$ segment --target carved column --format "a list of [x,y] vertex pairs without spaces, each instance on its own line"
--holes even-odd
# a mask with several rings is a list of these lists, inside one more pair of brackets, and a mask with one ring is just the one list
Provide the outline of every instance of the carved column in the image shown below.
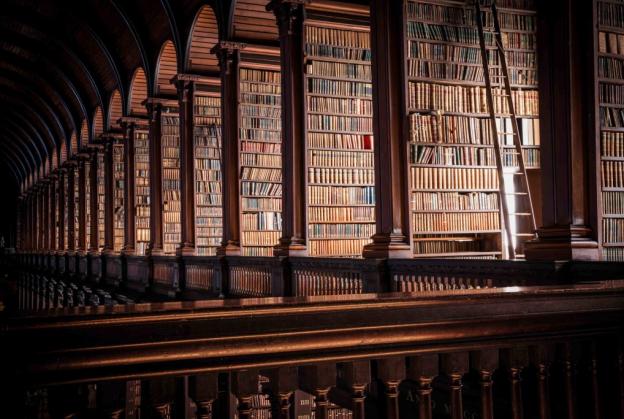
[[68,224],[67,229],[68,233],[67,238],[67,247],[69,255],[73,255],[75,248],[75,212],[77,209],[75,206],[75,163],[71,162],[69,165],[67,174],[68,178],[67,187],[67,206]]
[[305,119],[303,29],[305,0],[273,0],[267,5],[267,9],[275,14],[279,30],[281,62],[282,145],[282,162],[284,175],[282,179],[282,236],[275,250],[276,256],[300,255],[305,256],[307,252],[306,199]]
[[587,50],[593,47],[585,48],[586,39],[592,39],[590,20],[586,12],[591,16],[591,2],[580,2],[572,0],[557,0],[546,2],[538,2],[538,23],[539,41],[538,46],[540,109],[541,160],[543,200],[542,210],[543,224],[538,230],[538,239],[526,243],[526,258],[533,260],[569,260],[576,259],[595,260],[599,258],[599,247],[596,239],[598,230],[596,178],[599,174],[595,160],[595,125],[592,117],[594,106],[593,83],[588,82],[592,70],[588,70],[590,59],[585,56]]
[[315,409],[315,419],[327,419],[329,403],[328,394],[331,388],[336,385],[336,368],[334,363],[323,363],[322,364],[300,367],[298,371],[299,387],[306,392],[314,395]]
[[67,209],[65,206],[66,201],[65,196],[66,189],[65,186],[65,180],[67,176],[67,169],[62,167],[59,171],[59,200],[58,205],[59,209],[58,214],[59,235],[59,239],[58,252],[64,252],[66,247],[65,240],[66,240],[65,233],[65,218],[64,214]]
[[134,255],[135,251],[135,237],[136,233],[135,222],[135,157],[134,136],[135,124],[132,122],[122,122],[122,127],[124,134],[124,143],[125,147],[124,160],[124,213],[125,217],[124,234],[124,246],[122,250],[122,254],[127,255]]
[[87,161],[82,157],[79,162],[79,218],[78,216],[79,222],[78,231],[79,229],[78,247],[77,251],[82,255],[87,249],[87,240],[86,217],[86,210],[88,203],[86,199],[86,186],[90,179],[86,179],[86,167]]
[[106,138],[104,145],[104,162],[105,168],[104,172],[105,180],[105,213],[104,211],[105,231],[103,254],[112,254],[114,250],[114,232],[114,222],[113,218],[114,206],[114,199],[113,148],[113,138]]
[[213,419],[214,403],[218,396],[218,378],[217,374],[207,374],[189,377],[189,395],[196,405],[196,419]]
[[37,213],[37,249],[40,254],[44,247],[43,244],[43,199],[44,195],[43,184],[41,180],[40,180],[36,187]]
[[416,391],[417,393],[419,419],[432,419],[432,389],[431,384],[433,380],[438,374],[438,355],[432,354],[409,358],[409,367],[407,371],[407,377],[416,383],[417,387]]
[[150,242],[147,254],[152,255],[163,255],[163,208],[162,185],[162,155],[161,138],[162,134],[161,129],[162,104],[149,99],[146,105],[149,117],[149,139],[150,161]]
[[405,87],[403,83],[404,57],[402,34],[396,27],[396,21],[402,21],[403,6],[401,2],[380,0],[371,0],[371,17],[372,82],[373,90],[373,124],[375,157],[376,233],[372,238],[374,242],[364,247],[363,256],[373,258],[408,258],[412,256],[410,242],[408,172],[407,166],[408,160],[406,142],[407,131],[405,113]]
[[292,415],[293,401],[293,396],[298,384],[298,376],[296,367],[289,366],[285,366],[266,372],[269,379],[271,408],[272,412],[270,417],[277,419],[289,419],[296,416]]
[[450,415],[451,419],[463,419],[462,385],[462,376],[469,370],[469,360],[468,353],[461,352],[442,355],[442,371],[448,378],[448,387],[450,400]]
[[98,175],[99,165],[98,156],[99,150],[95,149],[90,155],[90,176],[88,180],[90,187],[90,201],[86,204],[89,205],[91,217],[90,229],[88,233],[90,236],[90,247],[87,249],[90,254],[97,254],[99,247],[99,232],[98,201]]
[[185,80],[177,79],[176,84],[178,93],[180,120],[180,158],[181,214],[181,242],[177,252],[181,256],[193,255],[195,251],[195,222],[194,163],[194,146],[193,142],[194,130],[194,121],[193,110],[194,102],[195,82],[191,80]]
[[371,374],[370,361],[366,360],[367,361],[356,361],[344,364],[341,370],[342,379],[350,393],[352,404],[353,419],[365,419],[365,403],[366,395],[365,393],[366,387],[371,380]]
[[244,370],[231,373],[231,386],[232,392],[236,397],[238,401],[237,411],[239,419],[252,419],[252,396],[258,393],[258,370]]
[[51,253],[57,250],[56,238],[56,204],[57,206],[56,197],[56,190],[58,182],[58,178],[56,174],[50,175],[49,192],[50,195],[48,219],[49,229],[49,249]]
[[238,136],[239,132],[239,115],[238,108],[240,85],[239,67],[240,61],[240,50],[244,48],[244,44],[225,42],[220,42],[212,49],[212,53],[218,56],[220,67],[221,89],[222,141],[222,158],[224,163],[222,167],[223,177],[223,195],[222,199],[223,213],[223,240],[221,246],[218,250],[219,255],[240,255],[240,204]]
[[[382,359],[377,361],[377,378],[383,383],[384,391],[383,397],[385,402],[385,418],[392,419],[399,419],[399,406],[398,402],[399,392],[399,385],[406,375],[405,359],[401,357],[394,358]],[[382,397],[381,393],[379,396]]]

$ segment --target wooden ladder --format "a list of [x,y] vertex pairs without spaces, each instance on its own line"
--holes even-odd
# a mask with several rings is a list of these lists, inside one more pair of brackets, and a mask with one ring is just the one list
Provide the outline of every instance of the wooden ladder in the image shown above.
[[[478,30],[486,90],[486,99],[489,112],[490,128],[496,159],[500,193],[499,198],[502,208],[507,251],[507,257],[511,259],[524,259],[524,243],[535,237],[536,224],[524,160],[521,141],[512,93],[508,69],[495,0],[474,0],[474,11]],[[484,28],[483,17],[489,10],[494,28]],[[488,49],[498,58],[498,65],[490,67]],[[494,49],[486,44],[486,34],[492,37],[495,43]],[[513,141],[513,148],[505,148],[510,137]],[[509,182],[504,181],[506,176],[512,178]],[[493,88],[493,81],[498,86]],[[505,164],[504,159],[512,164]],[[481,2],[486,3],[482,7]]]

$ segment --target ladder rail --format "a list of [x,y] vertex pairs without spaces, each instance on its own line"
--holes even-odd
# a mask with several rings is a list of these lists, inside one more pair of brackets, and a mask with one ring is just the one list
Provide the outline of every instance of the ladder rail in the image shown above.
[[514,132],[514,143],[520,172],[522,173],[522,178],[525,184],[525,192],[527,192],[527,197],[529,205],[531,224],[534,233],[537,228],[535,218],[535,213],[529,186],[524,157],[522,150],[521,140],[515,108],[513,101],[507,62],[502,41],[502,37],[495,0],[493,0],[491,6],[492,10],[495,34],[496,41],[498,45],[497,49],[499,56],[499,63],[505,77],[503,77],[506,91],[513,132]]
[[484,71],[484,76],[487,93],[486,97],[487,103],[490,113],[489,117],[491,128],[491,134],[493,138],[494,149],[498,168],[497,172],[499,183],[499,200],[502,208],[505,231],[507,238],[507,250],[510,258],[515,258],[515,250],[513,244],[507,199],[505,193],[503,169],[501,151],[499,140],[498,128],[496,120],[493,95],[492,94],[492,85],[490,77],[487,48],[486,48],[484,31],[479,0],[474,0],[475,10],[475,18],[477,23],[479,35],[479,40]]

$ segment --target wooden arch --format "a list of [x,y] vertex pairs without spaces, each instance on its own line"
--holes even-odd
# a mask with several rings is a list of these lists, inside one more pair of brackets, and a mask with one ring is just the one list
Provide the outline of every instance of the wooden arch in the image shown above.
[[119,120],[123,115],[123,109],[121,96],[120,91],[116,90],[112,93],[109,105],[108,116],[108,129],[112,129],[119,128]]
[[80,145],[83,146],[89,143],[90,138],[89,137],[89,129],[87,119],[83,119],[81,126],[80,137]]
[[134,73],[131,84],[128,105],[129,115],[145,115],[147,111],[143,103],[147,98],[148,94],[146,76],[144,71],[142,68],[138,68]]
[[72,156],[76,154],[78,149],[78,140],[75,130],[71,135],[70,140],[70,144],[69,155]]
[[171,40],[166,40],[162,47],[159,56],[156,69],[156,84],[154,89],[155,95],[166,95],[164,96],[176,95],[177,92],[175,86],[171,83],[171,79],[177,74],[177,56],[175,46]]
[[272,41],[274,42],[278,40],[278,30],[274,13],[266,10],[267,0],[234,0],[232,4],[233,9],[231,25],[227,34],[237,40],[248,41]]
[[218,23],[213,9],[205,4],[198,12],[195,18],[189,39],[187,55],[188,59],[186,66],[190,72],[197,73],[214,73],[219,71],[218,61],[216,56],[210,52],[213,46],[218,43],[219,39]]
[[92,136],[93,134],[93,139],[96,139],[103,134],[104,130],[104,116],[101,107],[98,106],[95,111],[94,113],[93,120],[93,129]]

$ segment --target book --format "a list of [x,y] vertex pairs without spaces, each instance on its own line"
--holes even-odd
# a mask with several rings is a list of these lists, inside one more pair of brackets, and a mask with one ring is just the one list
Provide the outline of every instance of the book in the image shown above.
[[150,176],[149,141],[147,131],[134,130],[134,159],[135,209],[135,254],[144,256],[150,241]]

